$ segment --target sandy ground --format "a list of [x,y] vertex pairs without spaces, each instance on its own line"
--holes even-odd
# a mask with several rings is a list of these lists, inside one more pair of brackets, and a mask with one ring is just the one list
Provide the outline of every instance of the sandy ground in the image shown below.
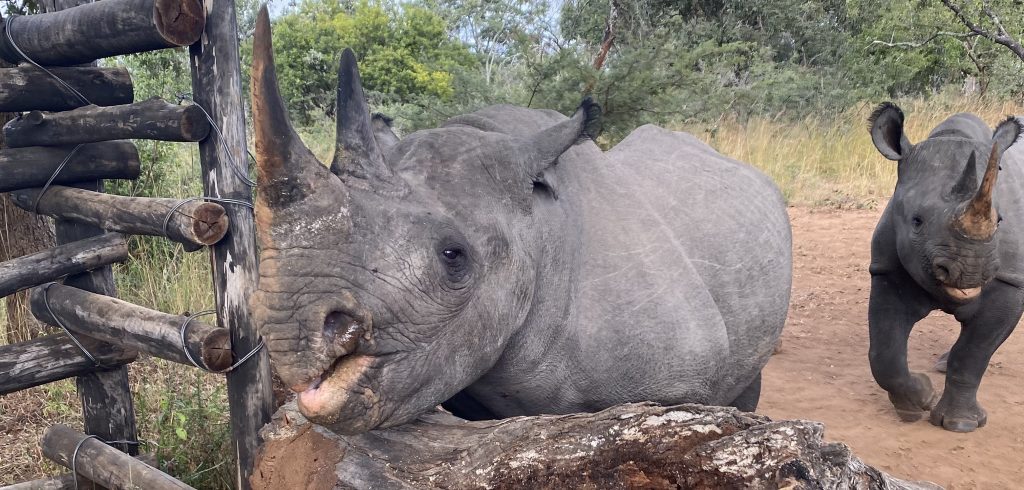
[[[870,238],[881,209],[871,211],[836,211],[789,208],[794,230],[794,280],[792,302],[780,352],[772,358],[765,370],[761,403],[758,411],[776,418],[794,418],[816,420],[825,423],[827,439],[848,443],[862,460],[900,478],[931,481],[952,489],[977,489],[1024,488],[1024,351],[1024,329],[1018,329],[994,355],[981,386],[978,400],[990,415],[987,426],[969,434],[950,433],[923,421],[900,423],[884,392],[872,379],[867,359],[868,343],[867,313],[870,282],[868,271]],[[944,385],[943,375],[930,369],[936,358],[954,343],[960,325],[947,315],[937,311],[917,325],[911,337],[909,359],[911,370],[928,372],[937,391]]]

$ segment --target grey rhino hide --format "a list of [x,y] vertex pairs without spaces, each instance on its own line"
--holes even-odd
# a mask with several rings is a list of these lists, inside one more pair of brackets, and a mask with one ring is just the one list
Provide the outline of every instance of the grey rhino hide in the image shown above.
[[[903,131],[904,114],[895,104],[885,103],[870,118],[872,139],[882,155],[898,162],[896,189],[878,223],[871,244],[872,283],[869,316],[871,344],[869,358],[874,378],[889,394],[899,416],[906,421],[917,420],[930,411],[930,422],[953,431],[967,432],[986,424],[987,414],[977,403],[976,392],[990,357],[1019,321],[1024,298],[1024,258],[1021,247],[1024,230],[1024,147],[1015,143],[1021,131],[1021,122],[1010,117],[993,130],[972,114],[956,114],[939,124],[926,139],[913,145]],[[907,370],[907,339],[915,323],[936,308],[952,314],[964,327],[949,356],[945,389],[940,400],[926,375]]]
[[650,126],[641,127],[605,155],[590,140],[598,108],[586,101],[572,118],[553,112],[497,105],[451,120],[439,128],[415,132],[389,146],[379,143],[362,95],[352,53],[342,56],[340,100],[338,152],[331,172],[305,152],[286,118],[273,73],[266,13],[258,23],[254,45],[253,91],[260,190],[256,211],[261,245],[260,285],[251,305],[280,377],[298,394],[299,408],[313,421],[344,434],[403,424],[456,395],[466,411],[495,417],[597,410],[625,402],[730,404],[759,379],[759,373],[776,345],[786,316],[791,280],[791,236],[782,196],[768,178],[747,165],[725,158],[691,136]]

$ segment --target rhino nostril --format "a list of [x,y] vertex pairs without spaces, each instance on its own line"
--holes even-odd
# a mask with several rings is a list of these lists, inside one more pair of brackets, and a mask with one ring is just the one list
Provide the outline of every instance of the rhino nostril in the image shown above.
[[936,279],[942,282],[945,282],[949,280],[951,276],[948,267],[942,264],[935,264],[934,268],[935,272]]
[[339,311],[332,311],[325,316],[323,327],[323,337],[326,344],[331,345],[333,344],[341,348],[347,353],[351,352],[354,348],[363,327],[357,321],[347,314]]
[[325,317],[323,325],[323,336],[328,343],[332,343],[336,337],[339,330],[343,328],[343,327],[348,316],[340,312],[335,311],[330,313]]

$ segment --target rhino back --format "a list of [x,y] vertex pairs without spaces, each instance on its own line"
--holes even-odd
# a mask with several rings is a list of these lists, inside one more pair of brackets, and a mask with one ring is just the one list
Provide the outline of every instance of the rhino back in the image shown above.
[[[596,164],[573,166],[584,190],[585,244],[580,311],[586,322],[597,328],[644,329],[643,335],[629,337],[617,350],[647,362],[655,362],[690,376],[710,403],[730,403],[765,364],[776,344],[786,317],[791,285],[791,233],[782,195],[767,177],[748,165],[726,158],[690,135],[649,125],[638,128]],[[629,353],[630,347],[650,353],[646,356]]]

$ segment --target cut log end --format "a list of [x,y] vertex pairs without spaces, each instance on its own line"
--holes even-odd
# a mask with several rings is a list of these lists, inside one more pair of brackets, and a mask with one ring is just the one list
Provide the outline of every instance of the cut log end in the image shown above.
[[211,129],[209,121],[199,106],[193,105],[187,107],[182,115],[181,124],[182,134],[190,141],[203,141],[209,134]]
[[198,41],[205,27],[206,18],[203,3],[193,0],[157,0],[154,4],[154,22],[161,35],[169,42],[179,46],[185,46],[190,45]]
[[228,217],[223,207],[220,204],[204,202],[195,208],[193,216],[193,223],[192,230],[198,241],[205,245],[212,245],[220,241],[226,234],[228,227]]
[[228,329],[217,329],[214,333],[205,338],[202,345],[201,354],[203,362],[207,368],[213,371],[220,371],[226,369],[232,365],[232,354],[230,346],[230,335]]

